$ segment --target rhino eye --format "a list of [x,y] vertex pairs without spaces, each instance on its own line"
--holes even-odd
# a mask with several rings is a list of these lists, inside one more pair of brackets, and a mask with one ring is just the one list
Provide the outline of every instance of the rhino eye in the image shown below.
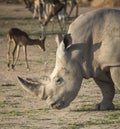
[[56,81],[56,85],[60,85],[63,81],[63,78],[60,77],[55,80]]

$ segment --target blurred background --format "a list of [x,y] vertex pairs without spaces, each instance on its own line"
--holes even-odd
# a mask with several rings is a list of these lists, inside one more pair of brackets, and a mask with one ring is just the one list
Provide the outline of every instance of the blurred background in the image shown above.
[[[79,2],[79,6],[83,6],[98,7],[119,7],[120,5],[120,0],[76,0]],[[19,4],[23,4],[24,2],[24,0],[0,0],[0,3],[17,4],[15,3]]]

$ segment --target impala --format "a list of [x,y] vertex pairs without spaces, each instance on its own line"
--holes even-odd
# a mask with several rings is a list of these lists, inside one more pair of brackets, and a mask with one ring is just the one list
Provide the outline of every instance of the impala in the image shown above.
[[[26,64],[27,69],[29,70],[29,67],[27,59],[27,45],[32,45],[30,46],[34,45],[38,45],[41,49],[42,48],[43,51],[45,51],[45,42],[46,36],[40,37],[40,39],[31,39],[26,32],[23,31],[17,28],[11,28],[8,33],[7,35],[8,45],[8,51],[7,55],[8,59],[8,66],[9,70],[11,65],[12,69],[14,69],[15,66],[19,56],[20,51],[20,47],[22,46],[24,51]],[[11,40],[14,44],[14,47],[12,53],[12,65],[10,62],[10,52]],[[16,54],[16,59],[15,56],[15,52]]]

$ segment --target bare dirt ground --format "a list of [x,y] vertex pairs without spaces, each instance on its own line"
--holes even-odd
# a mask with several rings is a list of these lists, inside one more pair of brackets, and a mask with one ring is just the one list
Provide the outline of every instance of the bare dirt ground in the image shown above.
[[[31,18],[31,13],[26,9],[24,5],[2,5],[1,3],[0,8],[0,129],[120,129],[120,91],[116,90],[116,94],[114,99],[114,103],[117,109],[113,111],[95,111],[95,105],[100,102],[102,98],[101,93],[99,89],[93,81],[92,79],[84,80],[80,91],[78,95],[68,108],[61,110],[56,110],[50,109],[46,103],[35,97],[25,92],[20,86],[17,79],[17,76],[32,77],[39,77],[42,75],[46,75],[50,74],[53,69],[55,62],[56,44],[54,40],[55,36],[53,35],[48,35],[46,43],[46,52],[42,52],[37,46],[32,47],[28,47],[28,57],[31,70],[28,72],[26,71],[24,58],[22,50],[20,54],[20,58],[17,64],[15,71],[8,71],[7,66],[7,60],[6,56],[7,52],[7,44],[6,35],[8,31],[11,27],[16,27],[20,28],[25,31],[33,38],[38,38],[40,30],[39,27],[39,23],[37,19],[35,20]],[[91,8],[80,8],[79,13],[83,13],[87,11],[91,10]],[[67,25],[66,30],[68,25],[73,21],[67,21]],[[57,27],[57,23],[54,24],[55,28]],[[49,24],[48,28],[49,28],[53,25]]]

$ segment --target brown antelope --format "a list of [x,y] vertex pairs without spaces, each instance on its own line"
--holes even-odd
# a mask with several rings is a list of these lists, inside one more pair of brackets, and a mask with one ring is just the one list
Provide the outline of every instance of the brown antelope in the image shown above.
[[37,18],[36,17],[38,13],[38,18],[41,22],[43,10],[43,0],[24,0],[24,2],[26,6],[33,14],[33,18]]
[[[45,11],[46,9],[46,16],[44,16],[44,18],[41,22],[42,27],[45,29],[47,25],[54,16],[57,16],[57,20],[59,24],[61,31],[63,31],[63,27],[64,28],[62,24],[61,23],[65,24],[64,23],[64,17],[62,16],[63,14],[63,12],[65,16],[65,14],[64,11],[65,13],[65,9],[67,0],[63,0],[63,2],[62,2],[59,0],[55,1],[57,0],[50,0],[48,4],[47,2],[47,4],[46,3],[43,4],[46,4],[46,6]],[[48,7],[49,11],[47,9],[47,5],[50,6]],[[58,13],[62,12],[61,13],[61,14]]]
[[41,22],[42,18],[43,12],[43,0],[34,0],[34,9],[33,18],[35,18],[38,13],[38,18]]
[[51,0],[51,6],[52,6],[50,11],[49,11],[48,15],[43,24],[46,25],[47,25],[51,18],[58,15],[59,12],[64,8],[65,8],[65,5],[66,0],[64,0],[65,2],[63,3],[58,0],[58,1],[53,0],[52,2]]
[[[26,5],[29,9],[30,11],[33,6],[33,18],[35,18],[38,13],[38,18],[40,22],[43,26],[46,26],[49,22],[51,19],[52,18],[55,16],[57,16],[57,19],[60,26],[61,30],[63,30],[63,28],[61,24],[61,19],[64,24],[64,19],[66,12],[66,10],[67,0],[59,1],[61,0],[48,0],[50,1],[46,0],[24,0],[24,1]],[[60,15],[59,13],[60,11]]]
[[[8,59],[8,67],[10,70],[10,63],[11,65],[10,60],[10,51],[11,41],[13,41],[14,45],[14,47],[12,53],[12,64],[11,66],[13,70],[15,66],[19,56],[20,51],[20,47],[23,46],[23,50],[25,55],[25,58],[27,70],[29,70],[29,67],[27,59],[27,45],[37,45],[41,48],[42,48],[43,51],[45,51],[45,42],[46,36],[41,37],[43,38],[40,37],[40,39],[31,39],[26,32],[23,31],[17,28],[11,28],[8,33],[7,35],[8,45],[8,51],[7,55]],[[15,56],[15,52],[16,54],[16,59]]]

